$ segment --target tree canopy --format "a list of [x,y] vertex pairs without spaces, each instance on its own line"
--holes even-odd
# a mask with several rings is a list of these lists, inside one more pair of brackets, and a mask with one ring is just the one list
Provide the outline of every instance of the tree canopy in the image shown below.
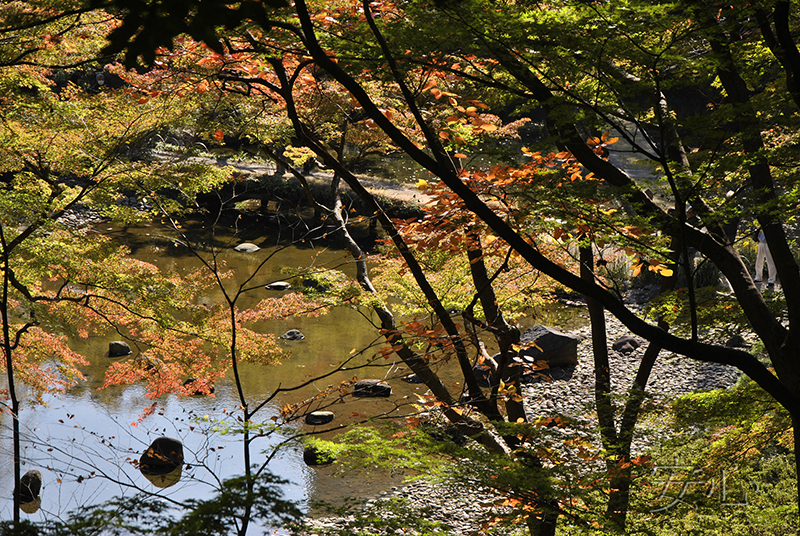
[[[614,3],[445,1],[375,2],[160,2],[123,0],[85,4],[65,2],[42,11],[13,2],[5,6],[0,81],[15,98],[2,101],[4,150],[0,155],[8,191],[3,241],[6,281],[19,290],[26,283],[9,268],[12,251],[77,203],[93,203],[106,215],[132,218],[136,214],[110,202],[124,188],[146,193],[168,187],[179,195],[160,200],[156,212],[171,213],[229,178],[226,172],[140,160],[131,155],[159,129],[187,126],[210,141],[251,145],[284,165],[297,168],[312,157],[334,173],[328,200],[316,200],[303,182],[318,217],[329,217],[359,264],[359,281],[391,347],[428,386],[453,422],[490,449],[517,459],[522,441],[513,433],[494,434],[491,427],[528,420],[519,402],[518,332],[503,309],[514,303],[516,274],[535,271],[586,297],[592,315],[599,398],[602,434],[609,444],[624,437],[628,444],[605,461],[630,465],[630,433],[640,402],[633,396],[616,423],[604,368],[604,309],[651,344],[650,364],[662,348],[695,360],[736,366],[789,411],[797,443],[800,414],[800,300],[800,266],[797,255],[800,65],[798,13],[788,1],[713,3],[633,0]],[[376,299],[363,251],[349,234],[339,195],[340,180],[361,196],[416,285],[410,295],[437,320],[402,333],[385,302]],[[430,175],[418,185],[433,198],[421,221],[393,221],[353,173],[351,164],[369,154],[405,153]],[[447,337],[444,347],[461,366],[469,400],[490,424],[468,415],[409,341],[424,331]],[[452,322],[450,309],[464,306],[464,318],[485,330],[500,350],[496,380],[488,395],[474,382],[468,333]],[[648,319],[626,305],[610,265],[618,257],[634,272],[651,271],[665,280]],[[756,228],[762,229],[777,269],[781,293],[764,292],[740,251],[740,240]],[[762,343],[770,363],[701,331],[704,320],[731,317],[734,311]],[[557,494],[544,484],[528,519],[531,531],[552,535],[561,508]],[[721,272],[731,290],[701,301],[698,288],[703,263]],[[460,299],[442,300],[449,272],[473,278]],[[485,166],[469,157],[504,143],[520,152]],[[547,135],[524,146],[516,141],[527,125],[540,122]],[[623,530],[627,499],[608,507],[613,528]],[[70,65],[77,80],[56,80],[49,76],[53,64]],[[688,311],[687,330],[669,330],[678,310]],[[112,92],[96,84],[109,75],[121,82]],[[633,390],[646,390],[646,365]],[[81,180],[65,188],[62,179],[71,175]],[[685,292],[673,292],[681,276]]]

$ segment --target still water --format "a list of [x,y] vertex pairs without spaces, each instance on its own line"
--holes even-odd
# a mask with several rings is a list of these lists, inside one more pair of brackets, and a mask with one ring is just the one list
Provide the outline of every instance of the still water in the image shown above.
[[[73,342],[73,348],[92,362],[84,371],[87,379],[63,396],[46,398],[47,406],[30,406],[24,402],[20,416],[25,464],[22,473],[35,468],[43,474],[42,504],[38,512],[24,516],[32,521],[60,518],[80,506],[100,503],[114,497],[143,491],[171,501],[211,497],[215,486],[223,479],[244,473],[241,435],[214,431],[219,423],[235,424],[240,402],[231,376],[216,386],[215,397],[164,397],[158,401],[160,411],[139,423],[138,416],[152,401],[144,397],[144,387],[136,385],[99,390],[107,367],[113,360],[107,357],[108,343],[121,337],[111,334]],[[242,371],[243,389],[252,408],[279,388],[297,386],[329,373],[355,349],[370,357],[381,340],[369,311],[342,307],[318,318],[286,318],[269,323],[264,329],[277,335],[296,328],[306,336],[302,341],[281,341],[291,356],[277,367],[245,367]],[[302,241],[285,248],[285,237],[259,227],[251,233],[239,228],[204,240],[204,254],[209,254],[212,245],[235,274],[229,288],[246,280],[267,256],[275,254],[252,282],[258,289],[244,299],[242,307],[277,293],[263,289],[264,284],[288,278],[282,268],[334,268],[353,276],[355,271],[347,252]],[[263,409],[254,421],[269,422],[283,404],[296,402],[353,377],[387,379],[393,387],[392,399],[348,399],[331,407],[337,418],[326,429],[362,422],[367,414],[401,415],[425,388],[398,380],[409,372],[392,357],[366,369],[341,371],[294,391],[283,393]],[[288,483],[283,487],[286,498],[299,502],[306,510],[312,501],[336,501],[346,496],[370,496],[393,483],[386,477],[337,476],[335,467],[309,468],[302,461],[302,447],[294,444],[282,446],[267,467]],[[129,246],[135,257],[156,264],[164,271],[181,274],[193,270],[199,263],[188,251],[163,234],[157,226],[121,229],[101,229]],[[133,464],[152,441],[161,435],[177,438],[184,443],[184,469],[177,484],[163,489],[163,483],[149,481]],[[0,519],[12,518],[13,465],[9,415],[0,415],[0,498]],[[275,434],[254,441],[251,448],[252,462],[260,466],[271,449],[285,440],[287,435]],[[262,247],[255,253],[237,253],[232,247],[246,240]],[[219,292],[197,298],[208,303],[223,299]],[[317,431],[297,420],[291,426],[297,431]],[[205,236],[209,231],[199,226],[192,230],[193,236]],[[457,391],[456,375],[443,374]]]
[[[107,357],[109,341],[121,338],[117,333],[110,334],[72,342],[73,349],[88,357],[91,364],[84,369],[86,380],[61,397],[47,396],[47,406],[29,406],[22,387],[23,473],[34,468],[43,474],[42,504],[40,510],[24,517],[33,521],[58,518],[80,506],[99,503],[116,496],[129,495],[141,490],[177,501],[211,496],[217,481],[244,473],[241,435],[214,432],[218,422],[235,424],[240,401],[231,377],[216,386],[215,397],[162,397],[159,412],[138,423],[140,412],[151,403],[141,385],[100,389],[107,366],[114,361]],[[252,408],[278,388],[294,387],[331,372],[333,365],[347,358],[353,349],[368,349],[380,342],[369,312],[343,307],[317,318],[286,318],[269,323],[264,329],[277,335],[296,328],[306,335],[302,341],[281,341],[290,356],[280,367],[245,367],[242,371],[243,389]],[[208,254],[212,245],[220,252],[219,258],[236,272],[228,288],[244,281],[270,253],[275,255],[252,282],[261,287],[243,300],[242,307],[278,293],[264,289],[263,284],[288,278],[280,269],[311,267],[315,269],[333,268],[355,275],[348,255],[340,250],[314,247],[303,242],[287,247],[274,245],[283,239],[274,233],[249,234],[241,230],[206,240],[204,254]],[[303,463],[299,445],[284,446],[268,466],[273,473],[289,482],[283,487],[287,498],[306,504],[310,501],[371,492],[360,483],[334,477],[332,468],[310,469]],[[130,247],[135,257],[150,262],[171,273],[187,273],[199,264],[188,251],[163,235],[156,227],[102,229]],[[185,469],[178,484],[164,489],[147,480],[133,464],[154,438],[164,435],[180,439],[184,443]],[[354,377],[398,378],[409,373],[390,359],[369,370],[348,370],[314,382],[304,388],[282,394],[253,420],[269,423],[281,405],[310,397],[330,384],[336,384]],[[393,400],[351,400],[331,408],[338,417],[328,428],[361,422],[366,414],[392,412],[396,403],[420,388],[393,380]],[[0,415],[0,519],[12,518],[13,465],[9,414]],[[286,439],[283,434],[254,440],[251,450],[252,462],[262,464],[271,448]],[[245,241],[257,243],[262,250],[250,254],[233,251],[233,246]],[[213,292],[197,299],[211,303],[223,297]],[[291,425],[300,432],[314,429],[299,420]],[[195,237],[205,231],[197,227]]]

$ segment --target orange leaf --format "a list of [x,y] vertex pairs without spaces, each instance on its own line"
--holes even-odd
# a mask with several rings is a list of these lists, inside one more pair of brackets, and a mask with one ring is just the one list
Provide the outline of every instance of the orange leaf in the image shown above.
[[213,136],[216,140],[221,141],[224,139],[224,132],[220,130],[216,130],[213,135]]
[[464,159],[468,157],[464,154],[460,153],[455,153],[453,156],[456,158],[460,159]]

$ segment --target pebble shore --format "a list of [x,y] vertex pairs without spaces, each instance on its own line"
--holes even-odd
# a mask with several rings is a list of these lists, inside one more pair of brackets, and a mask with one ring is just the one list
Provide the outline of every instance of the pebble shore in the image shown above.
[[[497,506],[502,500],[489,489],[460,488],[424,480],[387,490],[364,504],[364,511],[379,512],[382,517],[394,515],[384,506],[397,499],[405,500],[406,507],[417,510],[429,521],[441,523],[447,535],[478,535],[488,507]],[[529,419],[558,414],[568,415],[584,422],[589,430],[597,423],[594,411],[594,373],[590,327],[586,326],[570,332],[583,338],[578,347],[579,363],[575,368],[553,369],[550,379],[536,381],[523,386],[524,403]],[[657,360],[648,382],[647,393],[652,401],[659,402],[688,393],[729,387],[736,383],[741,373],[733,367],[696,361],[662,351]],[[333,517],[308,519],[304,530],[296,534],[335,534],[350,530],[362,530],[364,534],[419,534],[416,530],[409,528],[378,529],[359,526],[359,518],[354,515],[347,517]],[[609,350],[609,355],[613,393],[625,393],[631,386],[646,347],[645,341],[640,341],[640,346],[628,354]],[[652,418],[639,423],[632,447],[633,453],[642,453],[651,445],[667,437],[670,431],[662,424]],[[607,315],[607,330],[609,345],[618,338],[630,334],[613,316]],[[632,296],[640,304],[643,296]]]

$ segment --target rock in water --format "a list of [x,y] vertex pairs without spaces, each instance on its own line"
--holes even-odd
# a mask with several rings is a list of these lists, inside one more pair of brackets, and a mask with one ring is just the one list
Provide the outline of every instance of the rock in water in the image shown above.
[[305,423],[311,425],[321,425],[329,423],[333,420],[335,416],[333,412],[327,411],[314,411],[305,416]]
[[421,384],[423,383],[422,379],[417,376],[417,375],[412,373],[405,376],[401,378],[403,382],[404,381],[411,384]]
[[278,281],[265,285],[265,289],[269,290],[278,291],[283,291],[291,289],[291,285],[287,282],[282,281]]
[[479,387],[486,388],[490,388],[492,385],[493,377],[493,373],[491,368],[488,364],[484,363],[482,364],[476,364],[473,368],[473,374],[476,380]]
[[332,464],[335,458],[331,453],[322,451],[322,450],[314,446],[309,446],[304,449],[303,456],[304,462],[309,466],[314,466]]
[[127,356],[131,354],[131,350],[129,346],[126,342],[122,341],[113,341],[109,343],[108,357],[118,357]]
[[312,278],[307,278],[302,281],[303,287],[321,292],[325,292],[329,290],[329,287]]
[[522,344],[535,343],[537,347],[530,347],[522,350],[520,355],[530,357],[537,361],[545,361],[552,367],[574,366],[578,364],[577,346],[580,341],[579,337],[561,332],[554,328],[538,325],[523,332],[520,338]]
[[25,504],[32,503],[38,499],[40,494],[42,483],[42,476],[40,472],[36,470],[30,470],[21,477],[17,494],[20,504]]
[[184,457],[182,444],[179,440],[163,436],[155,439],[141,457],[139,464],[139,468],[142,473],[146,475],[160,475],[170,473],[182,465]]
[[260,250],[259,246],[252,243],[246,243],[248,242],[237,245],[234,249],[235,251],[240,252],[248,253],[252,253],[256,252]]
[[357,397],[387,397],[391,396],[392,390],[390,385],[382,380],[374,379],[366,379],[355,382],[353,395]]
[[303,333],[296,329],[291,329],[281,336],[282,339],[294,341],[301,340],[305,339]]

